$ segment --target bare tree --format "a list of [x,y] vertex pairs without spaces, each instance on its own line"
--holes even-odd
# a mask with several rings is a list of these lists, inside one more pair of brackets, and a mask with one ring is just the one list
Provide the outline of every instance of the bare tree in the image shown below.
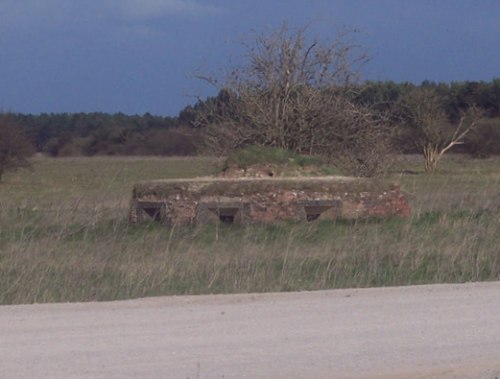
[[[246,64],[236,68],[221,82],[206,76],[198,76],[218,86],[221,90],[218,97],[204,103],[192,125],[204,127],[205,141],[220,151],[252,144],[275,147],[300,153],[325,155],[339,164],[344,161],[356,161],[360,155],[369,156],[363,149],[370,149],[372,153],[384,143],[376,143],[370,136],[381,140],[381,117],[366,107],[359,106],[350,101],[352,86],[359,78],[359,69],[367,60],[367,53],[352,41],[353,29],[338,33],[334,39],[328,42],[307,38],[307,27],[292,31],[286,25],[269,33],[256,34],[244,45],[247,56]],[[372,169],[352,170],[353,165],[349,165],[349,171],[363,175],[377,171]],[[366,163],[358,163],[361,168]]]
[[329,124],[313,132],[318,134],[315,139],[317,141],[314,147],[315,151],[326,157],[338,167],[353,175],[360,176],[373,176],[385,173],[394,163],[393,130],[390,126],[389,115],[384,112],[374,110],[370,107],[352,103],[349,99],[339,96],[323,102],[323,112],[330,115]]
[[15,126],[7,115],[0,115],[0,180],[5,172],[15,170],[21,167],[26,167],[30,165],[28,159],[33,153],[33,149],[31,144],[24,135],[19,128]]
[[454,122],[450,121],[447,116],[444,109],[444,100],[434,89],[422,87],[412,89],[402,96],[398,107],[401,113],[402,120],[410,129],[410,134],[416,146],[424,156],[425,172],[434,172],[439,162],[446,152],[456,145],[463,144],[466,136],[473,130],[478,127],[478,123],[484,112],[476,106],[472,105],[462,111],[459,120]]

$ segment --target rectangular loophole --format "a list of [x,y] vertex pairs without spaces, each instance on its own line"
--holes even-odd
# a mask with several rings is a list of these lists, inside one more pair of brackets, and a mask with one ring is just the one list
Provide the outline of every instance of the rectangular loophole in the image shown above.
[[245,207],[247,204],[237,201],[212,201],[208,202],[199,202],[197,209],[196,221],[198,224],[213,223],[238,224],[244,223],[247,218],[246,215],[248,213]]
[[313,221],[319,219],[331,219],[335,218],[336,213],[338,209],[339,205],[338,201],[334,200],[309,200],[301,203],[305,217],[308,222]]
[[226,223],[229,224],[233,224],[235,221],[235,219],[240,210],[239,208],[224,208],[220,207],[222,208],[207,208],[218,217],[220,222]]
[[313,221],[319,219],[321,215],[322,214],[332,208],[332,206],[317,206],[309,207],[305,206],[306,220],[309,221]]
[[138,205],[138,210],[139,210],[144,214],[145,214],[155,221],[163,221],[165,216],[165,204],[162,202],[139,202]]

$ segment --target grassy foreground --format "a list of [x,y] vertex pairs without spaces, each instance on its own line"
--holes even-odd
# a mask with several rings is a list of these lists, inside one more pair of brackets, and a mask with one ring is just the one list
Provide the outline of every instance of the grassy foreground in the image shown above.
[[212,158],[82,158],[60,159],[37,158],[33,171],[21,171],[6,175],[0,186],[0,304],[108,300],[158,295],[303,290],[426,283],[495,280],[500,278],[500,159],[476,160],[452,156],[446,158],[437,174],[426,175],[421,172],[421,161],[406,157],[392,176],[412,195],[413,216],[407,220],[392,219],[383,221],[283,223],[273,225],[240,227],[230,225],[183,228],[168,228],[154,223],[130,227],[127,222],[128,204],[133,182],[144,179],[190,177],[213,173],[222,163]]

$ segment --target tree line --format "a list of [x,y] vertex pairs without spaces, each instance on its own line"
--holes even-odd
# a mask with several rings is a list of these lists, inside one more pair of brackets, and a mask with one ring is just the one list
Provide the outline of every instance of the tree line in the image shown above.
[[[13,113],[3,113],[3,123],[7,121],[21,129],[36,151],[53,156],[85,155],[194,155],[198,153],[200,128],[207,124],[205,118],[216,117],[208,114],[217,103],[220,112],[228,103],[228,92],[222,91],[216,96],[200,100],[193,105],[188,105],[177,116],[167,117],[148,114],[138,115],[95,113],[43,113],[38,115]],[[447,83],[438,83],[426,81],[418,85],[410,83],[396,83],[391,81],[367,82],[352,88],[350,95],[356,103],[375,107],[381,111],[387,112],[400,100],[403,94],[415,89],[434,89],[444,101],[444,111],[450,120],[459,120],[461,111],[469,104],[475,104],[485,111],[481,126],[458,151],[479,155],[500,154],[500,120],[494,120],[500,117],[500,78],[487,82],[470,81]],[[397,147],[403,152],[409,153],[416,151],[407,138],[400,138],[397,142]],[[404,129],[394,121],[394,127]]]
[[148,113],[141,115],[128,115],[121,113],[112,114],[102,113],[54,113],[38,115],[12,114],[3,115],[9,122],[20,127],[36,151],[53,156],[132,155],[189,155],[195,153],[193,142],[188,137],[190,133],[179,125],[178,117],[171,117],[155,116]]
[[[188,105],[175,117],[154,116],[150,114],[136,115],[97,113],[57,113],[33,115],[29,114],[8,113],[2,115],[0,129],[0,143],[9,139],[1,133],[7,124],[14,126],[20,130],[30,148],[23,148],[24,153],[38,152],[53,156],[132,155],[154,155],[173,156],[194,155],[207,152],[223,154],[237,143],[233,136],[223,134],[221,130],[212,135],[205,130],[220,119],[230,115],[230,94],[225,90],[221,90],[217,96],[200,100],[193,105]],[[489,82],[466,81],[462,82],[440,83],[425,81],[418,85],[410,83],[397,83],[390,81],[365,82],[350,89],[348,96],[357,104],[369,107],[389,115],[405,95],[416,90],[430,91],[440,98],[441,112],[450,120],[459,120],[461,113],[470,104],[474,104],[484,111],[480,127],[467,136],[463,144],[454,152],[467,153],[477,157],[484,157],[500,154],[500,79],[494,79]],[[394,115],[391,122],[393,141],[397,150],[402,153],[419,153],[409,130]],[[310,143],[314,139],[314,130],[311,135],[306,137]],[[10,129],[3,134],[13,134]],[[360,138],[355,132],[352,137]]]

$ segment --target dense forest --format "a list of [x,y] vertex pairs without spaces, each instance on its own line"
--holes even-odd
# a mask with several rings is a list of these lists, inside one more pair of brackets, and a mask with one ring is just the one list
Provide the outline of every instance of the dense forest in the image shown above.
[[[108,114],[104,113],[46,114],[33,115],[19,114],[8,114],[9,121],[23,130],[37,152],[41,152],[52,156],[107,155],[193,155],[198,153],[204,123],[200,121],[207,119],[207,108],[213,110],[213,105],[223,103],[226,95],[222,91],[218,96],[205,99],[183,109],[177,117],[169,117],[155,116],[148,113],[142,115]],[[419,85],[387,81],[381,82],[366,82],[349,90],[352,100],[390,114],[392,109],[402,95],[409,90],[416,88],[431,88],[444,99],[445,111],[450,120],[458,120],[461,111],[473,103],[485,112],[480,127],[467,137],[466,143],[453,150],[457,152],[464,152],[483,157],[493,154],[500,154],[500,79],[496,78],[489,82],[478,82],[472,81],[447,83],[423,82]],[[406,153],[414,152],[410,136],[405,135],[404,129],[395,118],[392,126],[401,130],[394,142],[399,151]]]
[[43,114],[37,115],[9,114],[9,121],[22,128],[25,134],[32,143],[36,151],[48,154],[52,156],[105,155],[187,155],[194,154],[194,143],[190,131],[185,128],[181,128],[177,117],[168,117],[154,116],[147,113],[141,116],[135,115],[96,113],[63,113],[59,114]]

